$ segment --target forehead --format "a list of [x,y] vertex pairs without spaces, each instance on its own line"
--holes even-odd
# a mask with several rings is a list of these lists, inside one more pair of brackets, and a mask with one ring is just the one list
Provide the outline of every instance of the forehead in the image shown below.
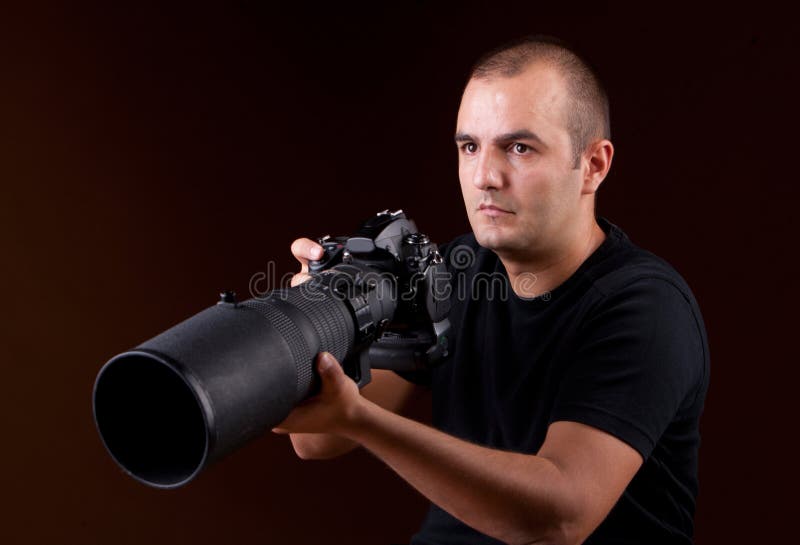
[[503,133],[523,129],[529,129],[543,136],[547,133],[565,132],[565,107],[567,100],[566,87],[562,76],[554,69],[544,65],[536,64],[525,69],[522,73],[512,77],[495,77],[470,80],[464,92],[458,114],[457,131],[477,136]]

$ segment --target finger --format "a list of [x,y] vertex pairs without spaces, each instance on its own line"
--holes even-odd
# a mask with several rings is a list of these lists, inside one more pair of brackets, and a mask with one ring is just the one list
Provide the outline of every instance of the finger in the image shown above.
[[291,251],[295,258],[300,262],[302,267],[301,272],[306,273],[308,272],[308,261],[318,259],[323,255],[323,248],[316,242],[308,238],[300,238],[292,242]]
[[291,278],[290,285],[292,288],[307,281],[313,278],[311,275],[302,272],[296,274]]
[[272,432],[278,434],[289,434],[290,432],[284,428],[276,427],[271,429]]
[[317,359],[317,370],[322,380],[322,390],[325,391],[335,390],[341,386],[343,380],[350,380],[345,374],[341,366],[334,356],[328,352],[321,352]]

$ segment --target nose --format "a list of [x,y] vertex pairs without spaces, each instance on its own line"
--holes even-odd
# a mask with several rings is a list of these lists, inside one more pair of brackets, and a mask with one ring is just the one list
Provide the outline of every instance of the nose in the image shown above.
[[503,184],[502,166],[498,164],[498,159],[494,157],[491,149],[483,149],[479,156],[473,174],[473,183],[475,187],[481,190],[500,189]]

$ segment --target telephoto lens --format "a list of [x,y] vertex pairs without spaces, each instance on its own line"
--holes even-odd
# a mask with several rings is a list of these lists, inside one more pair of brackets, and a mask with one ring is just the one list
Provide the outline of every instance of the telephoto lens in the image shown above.
[[[385,368],[414,369],[446,354],[448,323],[446,317],[448,306],[434,300],[429,282],[442,260],[434,244],[420,244],[415,225],[401,212],[383,212],[364,223],[356,236],[319,239],[325,250],[325,259],[312,264],[312,280],[298,286],[273,290],[265,295],[238,302],[232,292],[222,292],[219,302],[134,348],[110,359],[100,370],[93,389],[94,418],[101,439],[114,460],[126,473],[143,483],[160,488],[174,488],[188,483],[210,464],[280,423],[297,404],[315,393],[320,385],[313,366],[318,352],[331,352],[359,387],[370,381],[370,366],[383,363]],[[386,346],[376,343],[396,317],[403,317],[403,336],[386,334]],[[376,346],[374,362],[369,360],[370,346]],[[413,274],[422,277],[422,282],[410,281]]]

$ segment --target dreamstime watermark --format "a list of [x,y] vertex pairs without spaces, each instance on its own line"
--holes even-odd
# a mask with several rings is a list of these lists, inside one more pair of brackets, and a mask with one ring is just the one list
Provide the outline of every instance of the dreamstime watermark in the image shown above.
[[267,262],[266,271],[260,271],[253,274],[249,281],[248,287],[251,297],[258,299],[266,299],[274,291],[281,291],[291,287],[291,281],[296,273],[285,273],[276,281],[276,263],[271,260]]
[[[420,291],[430,293],[435,300],[450,299],[454,294],[458,301],[465,301],[469,299],[508,301],[511,293],[531,293],[538,279],[534,273],[523,273],[515,277],[512,290],[508,276],[501,272],[472,271],[478,260],[475,250],[468,245],[459,245],[450,250],[445,268],[430,270],[426,273],[415,271],[399,276],[389,272],[371,270],[359,273],[356,278],[352,270],[338,270],[335,266],[292,288],[303,298],[312,301],[321,301],[331,296],[342,299],[350,299],[363,295],[366,288],[374,293],[370,296],[380,300],[385,296],[395,300],[408,301],[417,298]],[[297,273],[285,273],[278,278],[275,261],[268,261],[265,271],[260,271],[252,275],[249,282],[249,292],[253,298],[264,300],[277,297],[283,299],[289,298],[292,279]],[[549,302],[551,296],[548,291],[537,297]],[[322,289],[322,282],[332,289]]]

